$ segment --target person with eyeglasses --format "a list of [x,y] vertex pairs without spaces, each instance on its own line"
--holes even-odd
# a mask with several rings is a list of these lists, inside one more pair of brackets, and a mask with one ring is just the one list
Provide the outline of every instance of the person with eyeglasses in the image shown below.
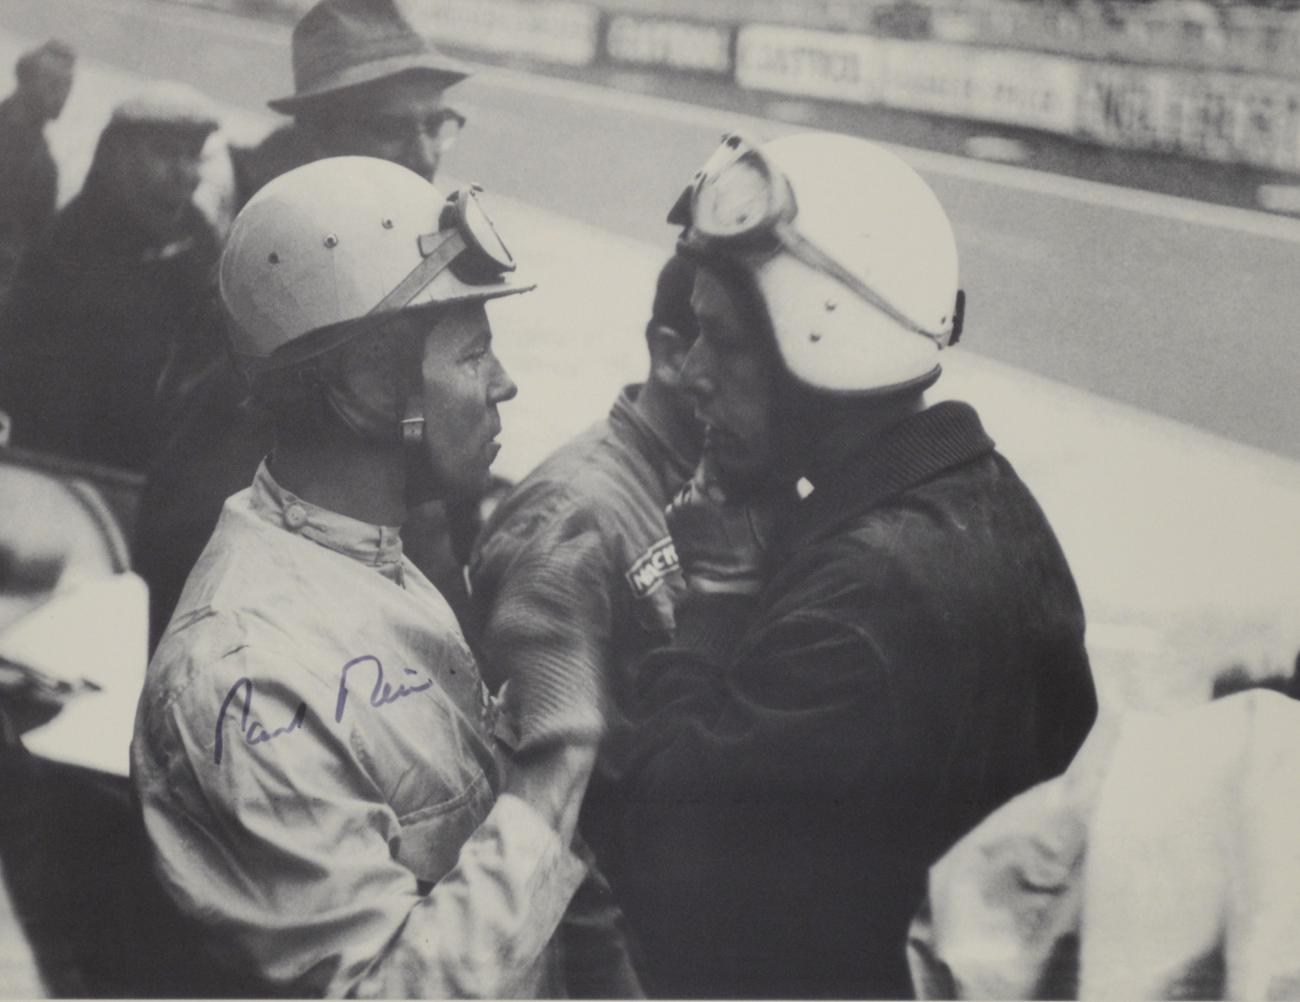
[[648,989],[669,997],[912,997],[904,947],[909,923],[923,896],[928,868],[957,838],[1010,797],[1065,769],[1091,727],[1097,703],[1084,642],[1084,613],[1069,567],[1044,514],[967,403],[925,399],[940,374],[940,352],[958,339],[964,314],[954,232],[938,199],[918,174],[889,150],[855,137],[804,132],[762,144],[731,134],[685,190],[668,221],[687,228],[678,247],[699,265],[691,300],[700,332],[682,364],[681,379],[705,428],[702,461],[666,513],[686,589],[675,609],[676,637],[638,664],[637,715],[626,772],[632,804],[626,831],[636,880],[622,904],[646,951]]
[[[446,600],[403,552],[402,528],[412,508],[428,498],[451,500],[481,492],[499,448],[500,409],[518,390],[496,356],[486,302],[531,290],[470,187],[447,196],[405,168],[372,158],[342,157],[301,166],[262,189],[236,218],[219,270],[232,352],[275,422],[275,446],[245,489],[228,500],[148,669],[132,746],[132,773],[164,885],[227,971],[253,980],[260,995],[408,998],[565,996],[566,974],[558,936],[578,887],[597,879],[579,839],[568,730],[573,718],[595,718],[600,698],[596,669],[575,655],[566,668],[587,675],[586,706],[549,707],[530,697],[534,712],[516,727],[506,725]],[[580,538],[554,560],[575,563],[594,542]],[[612,940],[603,956],[622,969],[626,953]]]
[[[433,182],[443,156],[458,139],[466,117],[446,102],[445,89],[467,77],[470,69],[440,51],[414,28],[393,0],[320,0],[296,24],[291,42],[295,93],[267,102],[271,108],[293,118],[254,148],[231,148],[236,210],[265,184],[289,170],[328,156],[361,155],[394,162]],[[159,423],[164,436],[142,498],[134,545],[136,564],[151,585],[151,645],[156,642],[173,609],[189,571],[213,529],[225,498],[244,487],[271,444],[270,420],[249,398],[243,381],[218,338],[201,331],[169,368],[160,391]],[[469,604],[461,568],[478,528],[478,504],[467,502],[452,510],[432,502],[411,517],[409,553],[463,615]]]
[[270,108],[292,117],[293,121],[273,132],[257,147],[232,149],[237,188],[236,203],[241,205],[264,184],[289,169],[327,156],[360,155],[390,160],[433,182],[444,154],[454,145],[467,119],[446,102],[445,90],[469,76],[470,68],[443,53],[416,30],[393,0],[321,0],[296,25],[291,42],[295,93],[268,101]]

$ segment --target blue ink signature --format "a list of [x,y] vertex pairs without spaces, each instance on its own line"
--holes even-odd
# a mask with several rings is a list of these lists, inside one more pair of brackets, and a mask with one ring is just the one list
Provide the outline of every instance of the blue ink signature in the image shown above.
[[[254,688],[251,678],[243,677],[235,682],[224,699],[216,723],[213,758],[215,764],[221,764],[225,749],[224,728],[233,704],[239,707],[238,729],[245,745],[255,745],[269,742],[304,728],[307,712],[306,702],[300,702],[288,724],[271,730],[260,721],[251,717]],[[398,684],[395,690],[385,679],[383,667],[379,659],[369,654],[348,661],[341,669],[334,719],[337,724],[342,722],[349,694],[348,685],[349,672],[364,665],[374,665],[375,676],[368,703],[373,707],[380,708],[402,699],[427,690],[435,684],[431,678],[419,685]],[[405,668],[403,674],[416,677],[425,677],[413,669]]]
[[245,677],[237,680],[225,697],[217,720],[214,749],[214,763],[221,764],[224,751],[223,731],[227,713],[239,694],[243,689],[242,710],[239,722],[239,729],[245,743],[251,745],[269,742],[303,727],[307,711],[306,702],[300,702],[291,720],[287,725],[270,731],[258,720],[250,720],[253,692],[253,684],[250,678]]
[[[373,663],[376,673],[369,700],[371,707],[382,707],[398,700],[431,688],[434,683],[431,679],[422,684],[408,687],[404,684],[399,685],[395,691],[384,679],[383,667],[378,658],[370,655],[365,655],[351,660],[344,665],[341,671],[335,714],[335,723],[342,721],[349,693],[347,688],[348,672],[359,665]],[[407,667],[403,673],[416,677],[423,677],[416,671]]]

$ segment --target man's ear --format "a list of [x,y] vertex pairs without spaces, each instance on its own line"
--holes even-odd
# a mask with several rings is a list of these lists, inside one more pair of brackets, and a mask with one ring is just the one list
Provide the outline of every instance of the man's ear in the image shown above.
[[670,388],[679,389],[681,385],[681,369],[692,342],[674,328],[661,324],[651,324],[647,329],[646,335],[651,364],[651,376],[657,382]]

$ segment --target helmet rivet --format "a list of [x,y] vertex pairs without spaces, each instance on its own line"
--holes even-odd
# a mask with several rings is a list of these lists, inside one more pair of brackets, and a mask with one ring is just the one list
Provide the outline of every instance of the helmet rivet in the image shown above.
[[338,245],[339,241],[337,236],[333,233],[325,235],[324,242],[325,247],[332,249]]
[[394,225],[393,219],[385,217],[382,221],[382,225],[384,229],[392,229]]
[[280,262],[280,258],[277,252],[273,251],[269,253],[267,261],[271,264],[277,264]]
[[815,343],[819,342],[822,338],[822,334],[818,332],[812,331],[809,336],[810,342]]
[[827,299],[824,304],[826,312],[832,312],[836,310],[838,306],[837,300],[831,299]]

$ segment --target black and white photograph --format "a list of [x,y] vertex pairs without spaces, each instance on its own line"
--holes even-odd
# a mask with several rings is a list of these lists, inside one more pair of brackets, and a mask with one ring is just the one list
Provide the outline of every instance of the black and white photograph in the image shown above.
[[0,998],[1295,999],[1300,989],[1300,0],[0,0]]

